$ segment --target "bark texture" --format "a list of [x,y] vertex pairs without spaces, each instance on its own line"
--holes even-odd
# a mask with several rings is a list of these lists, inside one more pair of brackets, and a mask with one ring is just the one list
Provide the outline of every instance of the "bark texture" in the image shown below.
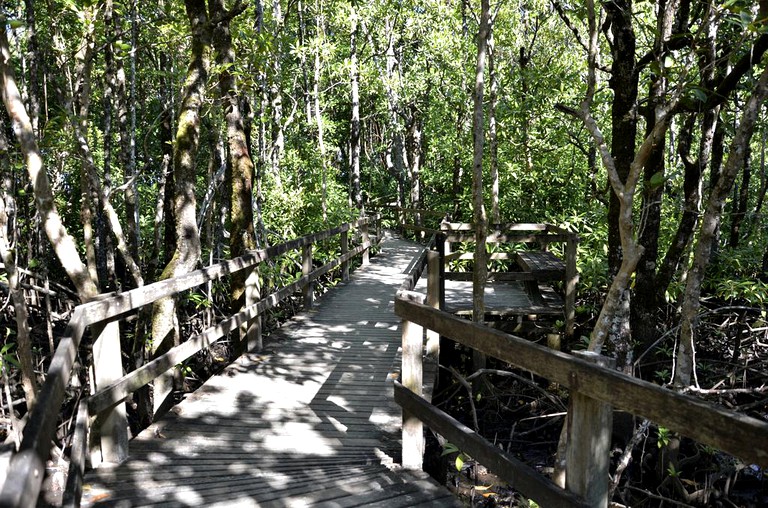
[[[182,101],[174,147],[173,160],[174,190],[173,205],[175,224],[176,250],[160,276],[161,280],[176,277],[192,271],[199,261],[201,252],[200,238],[196,218],[196,199],[195,194],[196,174],[195,157],[199,144],[201,119],[200,113],[204,100],[209,71],[211,30],[204,0],[186,0],[185,4],[192,34],[191,47],[191,58],[182,94]],[[164,298],[153,304],[152,333],[152,349],[154,354],[161,354],[166,349],[179,343],[179,333],[175,298]],[[167,376],[156,381],[154,407],[156,411],[162,407],[171,389],[172,380]]]
[[[241,256],[248,250],[256,249],[252,202],[253,192],[254,166],[248,147],[235,76],[230,71],[235,62],[236,57],[232,44],[230,21],[245,9],[245,5],[238,2],[229,10],[225,9],[223,0],[211,0],[211,16],[216,22],[213,31],[213,47],[217,56],[216,64],[221,68],[219,76],[219,94],[226,121],[226,127],[229,159],[228,164],[231,169],[231,191],[230,214],[231,219],[230,254],[232,258]],[[245,275],[241,272],[233,275],[231,283],[231,300],[234,310],[241,308],[244,302],[245,282]]]

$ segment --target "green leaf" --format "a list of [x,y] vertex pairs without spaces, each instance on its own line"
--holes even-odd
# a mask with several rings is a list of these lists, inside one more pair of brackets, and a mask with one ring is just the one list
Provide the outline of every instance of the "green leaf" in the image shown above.
[[457,470],[457,471],[461,471],[463,467],[464,463],[464,459],[462,454],[459,454],[456,458],[455,462],[455,466]]
[[449,442],[446,442],[443,446],[443,451],[441,455],[442,457],[451,453],[458,452],[459,450],[457,446]]
[[692,90],[693,95],[699,100],[699,101],[704,102],[707,100],[707,96],[706,92],[702,89],[698,87],[693,87]]
[[25,24],[22,20],[14,19],[13,19],[8,21],[9,27],[13,30],[18,29],[26,25]]
[[662,171],[660,171],[653,174],[649,180],[649,184],[652,189],[657,188],[664,184],[665,177]]
[[674,58],[670,55],[666,55],[668,56],[665,56],[663,64],[664,68],[670,68],[674,66],[675,62]]

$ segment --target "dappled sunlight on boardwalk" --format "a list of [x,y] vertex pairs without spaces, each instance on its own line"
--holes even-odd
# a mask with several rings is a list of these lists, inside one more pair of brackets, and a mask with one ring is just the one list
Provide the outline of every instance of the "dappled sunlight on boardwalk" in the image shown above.
[[324,295],[313,310],[299,315],[270,336],[262,352],[243,356],[131,442],[131,459],[117,468],[96,470],[88,476],[84,504],[94,506],[265,506],[286,507],[315,505],[332,506],[452,506],[455,502],[448,491],[421,473],[408,473],[392,469],[399,460],[400,409],[392,399],[392,380],[399,375],[400,324],[393,312],[393,299],[408,264],[418,252],[418,245],[388,238],[381,253],[352,275],[352,279]]

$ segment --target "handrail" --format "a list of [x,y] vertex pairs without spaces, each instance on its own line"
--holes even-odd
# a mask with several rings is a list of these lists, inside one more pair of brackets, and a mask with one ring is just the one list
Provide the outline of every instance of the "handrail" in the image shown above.
[[[314,243],[341,234],[342,254],[319,268],[306,270],[298,280],[247,306],[239,312],[171,350],[149,363],[117,380],[109,386],[99,389],[78,407],[77,432],[87,432],[87,419],[83,414],[86,408],[91,416],[110,411],[132,392],[156,378],[174,365],[256,317],[300,288],[309,286],[311,282],[341,264],[343,274],[348,274],[348,262],[354,256],[363,254],[363,264],[367,263],[369,250],[372,246],[368,232],[369,223],[378,221],[380,216],[374,215],[343,224],[335,228],[312,234],[266,249],[249,252],[242,256],[171,279],[161,281],[106,298],[80,305],[75,308],[56,350],[36,403],[31,412],[23,434],[20,449],[12,458],[5,481],[0,487],[0,507],[33,507],[37,501],[45,472],[44,464],[50,453],[50,445],[54,437],[58,415],[73,368],[81,340],[88,327],[100,327],[144,306],[218,278],[254,268],[262,262],[289,251],[310,246]],[[82,470],[82,456],[85,452],[83,436],[79,434],[73,440],[77,445],[70,469],[76,476],[69,478],[68,486],[75,490],[80,490]],[[347,232],[354,227],[359,228],[362,242],[354,249],[347,249]],[[79,505],[79,493],[68,492],[66,496],[75,506]]]
[[[412,378],[412,374],[406,369],[421,362],[420,347],[408,347],[411,356],[406,356],[407,331],[415,327],[422,327],[567,387],[573,392],[569,418],[586,415],[593,418],[596,413],[608,414],[606,419],[592,419],[593,425],[569,425],[571,448],[587,452],[581,455],[569,451],[565,486],[592,506],[607,506],[607,489],[596,488],[608,478],[608,450],[600,450],[600,443],[610,446],[610,418],[611,406],[646,418],[674,431],[763,467],[768,466],[768,422],[747,416],[590,362],[588,354],[581,359],[454,316],[450,314],[398,296],[395,301],[395,313],[403,319],[403,379]],[[529,482],[520,482],[521,475],[526,478],[529,474],[500,450],[494,463],[501,469],[494,472],[514,484],[523,494],[543,504],[557,494],[548,483],[544,490]],[[405,392],[406,388],[419,395],[408,385],[404,388],[396,387],[395,400],[403,406],[404,420],[416,418],[444,426],[450,423],[442,417],[435,417],[437,408]],[[403,441],[404,467],[420,467],[420,428],[406,434],[404,422]],[[581,506],[581,500],[571,502],[563,498],[561,505]],[[459,439],[468,432],[454,429]],[[463,450],[471,455],[476,448]],[[467,437],[466,443],[474,442],[475,438]],[[479,453],[488,452],[480,446]],[[406,458],[414,461],[406,465]],[[488,468],[494,464],[484,463]]]

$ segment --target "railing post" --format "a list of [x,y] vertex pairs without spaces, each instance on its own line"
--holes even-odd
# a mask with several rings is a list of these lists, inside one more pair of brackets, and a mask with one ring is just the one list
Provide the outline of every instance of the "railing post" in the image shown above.
[[[261,315],[257,315],[245,324],[243,332],[243,344],[245,351],[250,352],[260,351],[262,347],[262,320]],[[258,267],[255,266],[248,271],[245,282],[245,307],[247,308],[257,304],[261,297],[261,290],[260,277]]]
[[[427,273],[428,277],[427,282],[427,305],[436,309],[441,309],[440,276],[440,270],[439,266],[440,260],[439,252],[431,250],[427,252]],[[428,329],[426,333],[427,339],[426,351],[428,356],[435,359],[439,358],[440,340],[440,336],[437,332]]]
[[[302,275],[305,276],[309,275],[312,271],[313,266],[312,261],[312,244],[310,243],[303,247],[302,252]],[[314,281],[309,279],[303,289],[303,299],[304,309],[307,310],[311,309],[314,301]]]
[[[121,403],[98,415],[93,431],[90,454],[92,464],[94,468],[102,462],[116,464],[123,462],[128,456],[128,444],[129,440],[128,427],[125,404]],[[119,321],[112,321],[100,327],[93,326],[92,330],[95,336],[93,344],[93,357],[94,393],[101,389],[105,388],[122,377],[123,369],[121,356],[120,329]]]
[[441,233],[436,236],[436,252],[438,253],[439,289],[439,307],[441,310],[445,309],[445,265],[446,247],[447,243],[445,234]]
[[[417,395],[422,396],[423,378],[423,367],[422,363],[423,347],[423,328],[412,322],[406,320],[402,322],[402,385]],[[423,424],[418,418],[403,409],[402,416],[403,420],[402,427],[402,464],[405,469],[422,470],[425,442],[423,432]]]
[[[349,250],[348,233],[346,229],[340,233],[341,256],[343,257],[347,255]],[[350,271],[349,270],[349,260],[344,260],[341,265],[342,271],[342,280],[346,282],[349,278]]]
[[[361,237],[363,244],[370,243],[369,228],[367,219],[363,219],[363,221],[360,225]],[[368,265],[370,261],[370,246],[365,248],[362,254],[362,265]]]
[[576,264],[578,240],[578,236],[570,234],[566,243],[566,262],[565,285],[564,289],[565,295],[565,333],[566,337],[572,337],[574,333],[575,323],[575,312],[576,288],[579,278]]
[[[568,445],[566,457],[566,488],[584,499],[587,505],[596,508],[604,508],[608,506],[609,476],[612,423],[612,407],[608,404],[588,397],[580,393],[578,389],[579,380],[572,374],[570,401],[568,413]],[[574,356],[607,368],[614,368],[615,360],[589,351],[574,351]]]

